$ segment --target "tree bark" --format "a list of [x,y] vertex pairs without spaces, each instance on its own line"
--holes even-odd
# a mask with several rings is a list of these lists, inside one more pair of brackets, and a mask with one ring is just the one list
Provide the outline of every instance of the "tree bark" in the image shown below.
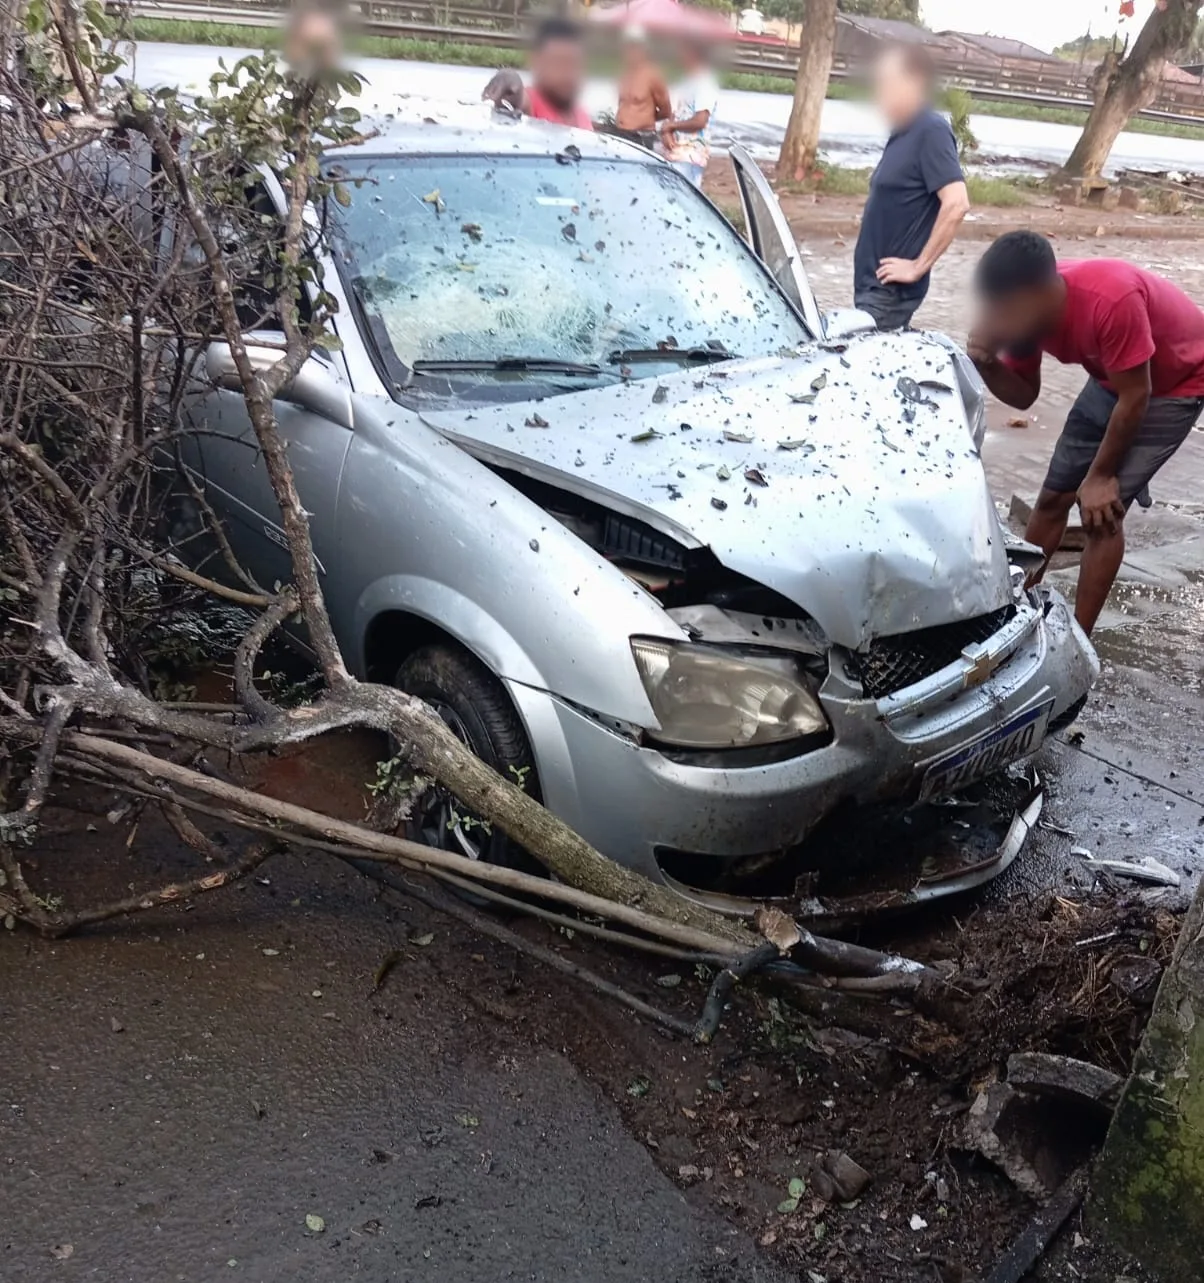
[[800,38],[800,56],[791,112],[778,160],[778,177],[801,181],[814,167],[817,159],[822,111],[831,71],[836,40],[837,0],[806,0]]
[[1195,30],[1202,0],[1169,0],[1166,9],[1155,8],[1136,39],[1128,56],[1121,60],[1096,100],[1080,138],[1058,177],[1079,179],[1099,177],[1116,140],[1133,115],[1149,106],[1157,96],[1167,61],[1188,46]]

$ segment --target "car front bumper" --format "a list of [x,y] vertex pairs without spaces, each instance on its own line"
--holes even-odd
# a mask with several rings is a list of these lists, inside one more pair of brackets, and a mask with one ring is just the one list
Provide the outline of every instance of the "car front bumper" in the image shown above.
[[[550,694],[516,684],[509,684],[532,743],[545,804],[603,853],[657,881],[665,881],[657,859],[657,848],[737,860],[794,848],[836,805],[915,801],[926,770],[938,760],[1030,710],[1052,702],[1051,721],[1056,721],[1081,701],[1099,672],[1095,653],[1060,594],[1043,589],[1018,615],[1021,625],[999,630],[1007,656],[1000,658],[994,637],[974,655],[882,700],[868,700],[833,675],[820,693],[834,729],[830,744],[773,764],[734,768],[705,766],[644,747]],[[977,658],[991,672],[984,680],[965,676]]]

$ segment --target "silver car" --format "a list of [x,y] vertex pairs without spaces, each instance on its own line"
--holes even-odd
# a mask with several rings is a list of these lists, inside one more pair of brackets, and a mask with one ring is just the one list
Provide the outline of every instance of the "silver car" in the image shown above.
[[[1098,670],[1094,652],[1058,593],[1022,586],[1035,552],[1001,530],[980,463],[984,389],[964,356],[949,341],[920,332],[879,333],[862,313],[820,314],[774,194],[748,156],[732,150],[748,239],[670,167],[625,142],[528,121],[464,127],[399,123],[339,160],[354,193],[330,233],[324,287],[339,298],[338,352],[313,356],[277,409],[313,534],[332,622],[351,668],[426,698],[477,753],[524,786],[608,856],[693,895],[726,888],[790,854],[840,804],[910,803],[949,795],[1037,749],[1051,728],[1075,715]],[[210,347],[195,464],[240,554],[263,583],[289,576],[280,519],[224,346]],[[426,839],[492,861],[522,857],[432,790],[414,823]],[[267,173],[250,199],[279,213],[285,196]],[[257,360],[279,357],[250,336]]]

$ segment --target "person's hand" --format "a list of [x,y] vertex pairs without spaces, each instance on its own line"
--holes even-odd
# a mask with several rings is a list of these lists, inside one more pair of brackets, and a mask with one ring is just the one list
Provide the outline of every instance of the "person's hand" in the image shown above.
[[678,141],[677,134],[670,129],[662,128],[660,131],[660,136],[664,149],[668,152],[674,151],[678,145]]
[[482,92],[482,101],[492,101],[495,107],[505,106],[516,113],[521,114],[525,91],[521,76],[515,70],[500,70],[493,75]]
[[888,257],[881,260],[875,276],[881,284],[914,284],[925,274],[916,260]]
[[1078,491],[1078,499],[1083,527],[1086,532],[1115,534],[1120,527],[1125,514],[1125,507],[1121,500],[1118,477],[1112,476],[1095,476],[1089,474]]
[[998,364],[998,354],[994,345],[990,343],[980,330],[972,330],[967,338],[966,351],[971,360],[979,370],[989,369]]

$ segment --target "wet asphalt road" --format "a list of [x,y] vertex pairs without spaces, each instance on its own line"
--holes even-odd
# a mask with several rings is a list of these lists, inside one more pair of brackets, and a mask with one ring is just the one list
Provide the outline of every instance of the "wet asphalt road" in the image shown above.
[[[539,1048],[444,981],[446,922],[434,916],[410,926],[371,894],[371,883],[335,862],[277,860],[266,866],[272,886],[254,884],[196,907],[74,941],[49,944],[16,932],[0,940],[0,1015],[5,1039],[0,1071],[0,1280],[98,1280],[107,1283],[380,1283],[408,1278],[483,1283],[513,1280],[770,1283],[782,1277],[759,1261],[748,1242],[683,1197],[623,1127],[616,1112],[556,1049]],[[508,955],[489,987],[499,1002],[539,1001],[540,976],[516,972]],[[373,975],[388,951],[435,937],[410,949],[378,994]],[[322,1217],[320,1233],[306,1226],[307,1215]]]

